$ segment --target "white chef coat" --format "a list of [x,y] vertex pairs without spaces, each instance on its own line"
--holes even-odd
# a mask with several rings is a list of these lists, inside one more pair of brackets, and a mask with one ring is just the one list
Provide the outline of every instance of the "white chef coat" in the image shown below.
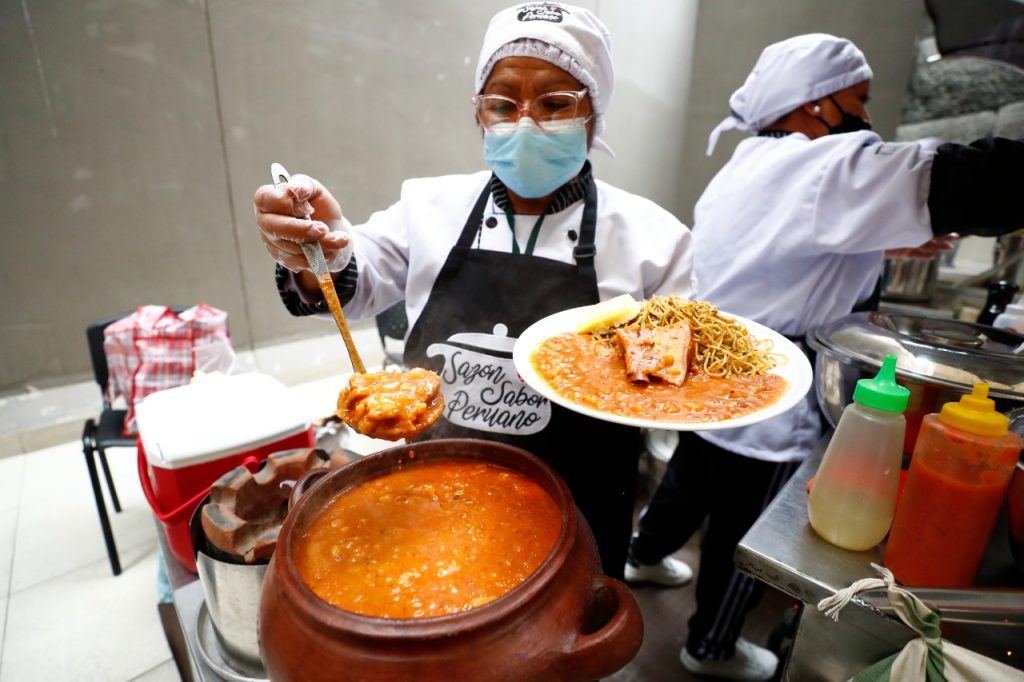
[[[695,206],[694,237],[698,297],[712,302],[724,311],[749,318],[790,337],[802,337],[812,328],[846,315],[872,292],[880,273],[884,249],[917,247],[933,237],[927,203],[932,162],[938,139],[909,143],[885,143],[871,131],[823,136],[814,140],[796,132],[782,138],[752,137],[740,143],[730,160],[712,180]],[[801,403],[783,415],[754,426],[698,434],[705,439],[732,452],[767,461],[788,461],[806,458],[821,435],[813,388]]]
[[[366,319],[405,298],[410,330],[421,313],[440,270],[456,242],[475,203],[491,177],[489,170],[472,174],[413,179],[403,182],[399,201],[388,208],[373,214],[365,224],[350,226],[359,271],[355,295],[343,308],[353,319]],[[597,181],[598,200],[595,265],[601,301],[627,293],[640,300],[656,294],[678,294],[690,297],[694,294],[692,236],[686,226],[664,209],[649,200]],[[573,264],[573,248],[577,242],[568,233],[579,234],[584,202],[578,201],[564,210],[545,216],[533,255]],[[484,212],[484,225],[473,247],[512,253],[512,235],[504,211],[494,205],[492,196]],[[516,239],[521,249],[525,249],[530,233],[539,216],[515,216]],[[507,276],[514,279],[518,274],[510,270]],[[494,227],[485,226],[493,216]]]

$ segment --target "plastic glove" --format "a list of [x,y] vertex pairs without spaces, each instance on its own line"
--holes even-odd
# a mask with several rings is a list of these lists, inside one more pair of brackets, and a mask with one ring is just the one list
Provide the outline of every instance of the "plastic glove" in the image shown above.
[[306,175],[293,175],[286,185],[264,185],[258,188],[254,196],[254,210],[262,241],[271,257],[277,262],[293,272],[308,270],[308,263],[299,243],[320,242],[328,267],[333,273],[343,270],[351,259],[352,248],[350,232],[351,226],[343,216],[338,202],[320,182]]

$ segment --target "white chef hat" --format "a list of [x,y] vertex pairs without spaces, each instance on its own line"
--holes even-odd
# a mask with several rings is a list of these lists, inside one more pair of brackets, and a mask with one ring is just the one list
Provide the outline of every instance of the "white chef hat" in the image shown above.
[[594,146],[610,153],[610,148],[599,137],[604,129],[604,118],[611,100],[614,87],[614,73],[611,57],[610,35],[605,25],[590,11],[569,4],[532,2],[514,6],[498,12],[491,20],[485,35],[476,71],[475,92],[480,93],[495,64],[499,59],[516,56],[534,57],[548,62],[568,72],[588,90],[594,113]]
[[862,52],[849,40],[822,33],[815,33],[796,36],[770,45],[764,49],[744,84],[732,94],[729,101],[731,114],[714,129],[709,138],[707,154],[711,155],[721,132],[733,129],[756,132],[799,106],[872,78],[872,72]]

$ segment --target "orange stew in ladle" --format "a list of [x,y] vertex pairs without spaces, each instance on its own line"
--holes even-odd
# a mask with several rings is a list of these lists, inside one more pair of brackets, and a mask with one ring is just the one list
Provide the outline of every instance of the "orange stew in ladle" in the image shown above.
[[339,395],[336,414],[347,424],[358,432],[370,437],[388,440],[395,440],[414,437],[433,424],[442,414],[445,404],[440,389],[440,377],[434,372],[419,367],[406,372],[387,371],[355,374],[351,376],[348,384]]
[[394,440],[413,438],[437,421],[444,409],[444,400],[440,390],[440,377],[434,372],[419,367],[407,372],[392,372],[386,371],[367,373],[349,332],[331,277],[327,275],[318,282],[342,335],[355,371],[339,395],[336,414],[347,424],[360,433],[372,438]]

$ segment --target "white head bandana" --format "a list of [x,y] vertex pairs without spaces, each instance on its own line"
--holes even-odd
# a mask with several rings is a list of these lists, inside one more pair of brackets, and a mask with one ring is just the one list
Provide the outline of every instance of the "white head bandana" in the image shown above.
[[729,99],[731,114],[714,129],[709,138],[707,156],[711,155],[722,131],[734,129],[757,132],[799,106],[872,78],[872,72],[862,52],[849,40],[826,34],[817,33],[797,36],[768,46],[764,49],[744,84]]
[[594,112],[594,146],[611,154],[611,149],[599,137],[604,129],[604,118],[611,100],[614,87],[614,72],[611,59],[610,35],[607,28],[596,16],[586,9],[566,4],[533,2],[519,5],[498,12],[491,20],[485,35],[476,71],[475,92],[480,93],[498,59],[515,56],[534,57],[548,62],[566,71],[587,88]]

